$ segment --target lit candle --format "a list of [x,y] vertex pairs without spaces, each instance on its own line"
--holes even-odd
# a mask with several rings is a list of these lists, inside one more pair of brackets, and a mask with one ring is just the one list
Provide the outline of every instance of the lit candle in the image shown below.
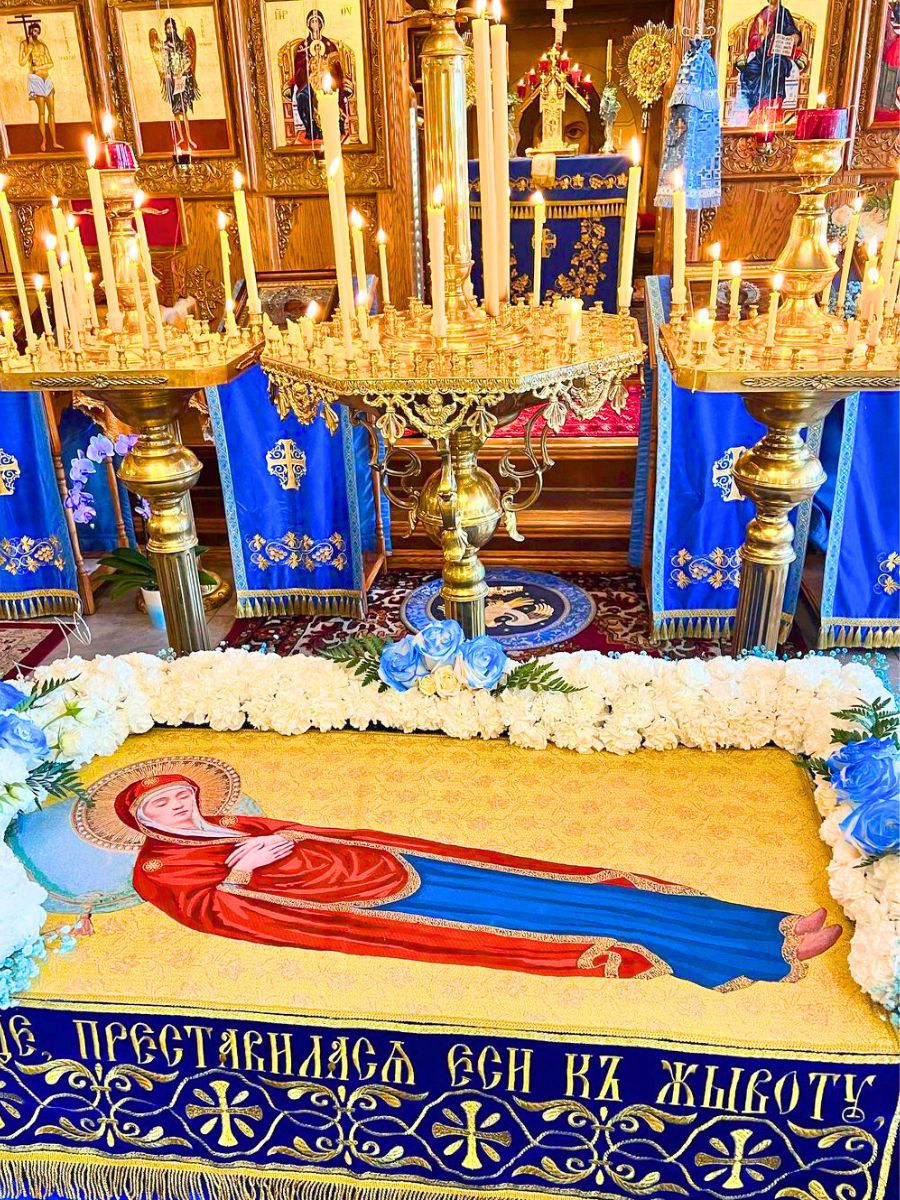
[[115,275],[100,174],[95,165],[97,153],[96,139],[92,135],[87,138],[87,151],[88,167],[86,173],[101,266],[101,282],[106,295],[107,309],[107,321],[111,329],[118,331],[122,326],[122,317],[116,285]]
[[348,358],[352,356],[352,331],[354,307],[354,295],[351,263],[350,240],[342,159],[339,154],[330,164],[327,174],[327,181],[340,309],[345,354]]
[[66,332],[68,328],[68,321],[61,276],[56,251],[57,241],[54,235],[47,234],[45,239],[54,315],[56,326],[56,338],[58,347],[62,351],[66,346]]
[[613,39],[608,39],[606,47],[606,82],[608,86],[611,82],[612,78],[613,54]]
[[882,274],[887,278],[889,272],[893,265],[900,232],[900,162],[898,162],[898,178],[893,182],[887,225],[881,253]]
[[368,284],[365,263],[365,257],[363,235],[362,231],[365,225],[363,216],[353,207],[349,214],[350,227],[356,283],[356,295],[368,292]]
[[478,0],[476,7],[478,14],[471,22],[474,67],[481,209],[482,266],[485,310],[494,317],[499,313],[498,269],[496,183],[494,164],[493,127],[491,83],[490,36],[488,22],[485,17],[486,0]]
[[10,347],[14,347],[14,323],[11,318],[9,312],[5,310],[0,310],[0,337],[4,342],[8,343]]
[[233,296],[228,296],[225,301],[225,325],[227,335],[232,336],[237,334],[238,330],[234,311],[235,307]]
[[69,213],[66,218],[66,239],[65,244],[68,249],[68,256],[71,266],[75,303],[75,321],[78,326],[88,318],[88,309],[80,244],[76,219],[73,214]]
[[845,302],[850,270],[856,243],[858,227],[863,203],[863,197],[857,195],[853,203],[853,210],[848,222],[844,247],[836,306],[838,313],[842,313]]
[[633,291],[633,272],[641,181],[640,150],[639,138],[635,137],[630,142],[630,154],[633,165],[629,168],[625,211],[623,222],[620,255],[620,267],[618,291],[618,308],[620,312],[628,312],[631,306]]
[[729,321],[738,321],[740,313],[740,295],[742,264],[740,260],[736,260],[731,263],[730,268],[731,279],[730,283],[729,300]]
[[866,345],[873,349],[878,345],[880,338],[881,315],[879,310],[868,322],[866,332]]
[[447,333],[447,321],[445,287],[444,253],[445,249],[445,215],[443,199],[443,187],[439,184],[434,190],[432,201],[427,207],[428,234],[429,242],[432,303],[432,334],[439,339],[445,338]]
[[240,248],[248,300],[248,308],[251,315],[257,316],[261,313],[261,309],[252,250],[252,246],[243,176],[235,169],[233,177],[234,190],[233,195]]
[[96,306],[94,290],[94,275],[88,269],[84,273],[85,294],[91,327],[95,330],[99,330],[99,320]]
[[672,172],[673,252],[672,305],[685,307],[687,298],[685,281],[686,269],[687,237],[686,196],[684,189],[684,176],[681,169],[677,169]]
[[313,349],[315,337],[315,325],[320,313],[320,306],[313,300],[307,307],[304,315],[301,319],[300,324],[304,343],[308,351]]
[[7,249],[8,259],[13,273],[20,311],[27,342],[32,343],[35,338],[16,238],[14,233],[11,209],[5,189],[6,177],[0,175],[0,220]]
[[711,313],[715,314],[717,309],[719,284],[721,268],[721,244],[717,242],[712,244],[709,248],[712,261],[712,272],[710,285],[709,302],[708,306]]
[[881,316],[885,295],[885,287],[884,278],[876,265],[866,269],[864,284],[860,294],[859,313],[862,320],[870,323]]
[[44,288],[44,279],[42,275],[36,274],[33,281],[43,328],[44,336],[50,335],[52,331]]
[[572,297],[568,302],[567,329],[567,344],[572,345],[576,345],[581,336],[582,326],[582,319],[583,301],[579,298]]
[[533,206],[534,220],[533,244],[534,250],[533,283],[531,302],[532,306],[539,306],[541,302],[541,275],[544,225],[546,218],[546,204],[542,193],[539,189],[531,196],[531,202]]
[[864,280],[869,278],[871,272],[878,269],[878,240],[876,236],[872,236],[867,243],[867,257],[864,272]]
[[768,312],[767,327],[765,345],[767,349],[775,345],[776,322],[780,298],[780,293],[784,280],[783,273],[776,273],[772,278]]
[[228,214],[219,210],[217,217],[224,292],[226,299],[233,297],[233,286],[230,267],[230,248],[227,231],[229,222]]
[[383,229],[378,229],[376,236],[376,241],[378,248],[380,275],[382,294],[383,306],[387,306],[391,304],[388,269],[386,252],[387,234]]
[[75,290],[74,279],[69,255],[66,251],[62,251],[59,256],[60,272],[64,297],[69,320],[69,331],[72,349],[76,354],[81,353],[80,329],[81,317]]
[[701,308],[690,321],[689,328],[691,341],[698,345],[706,345],[712,340],[713,326],[713,319],[708,308]]
[[885,317],[888,317],[893,311],[896,306],[897,300],[900,293],[900,244],[898,244],[895,254],[895,259],[893,269],[887,286],[883,312]]
[[137,314],[139,331],[142,345],[145,349],[149,349],[150,344],[143,298],[141,291],[139,273],[140,249],[136,238],[130,238],[127,245],[127,253],[129,272],[129,279],[133,293],[135,309]]
[[363,343],[367,345],[369,338],[368,309],[368,293],[364,290],[359,290],[356,295],[356,316],[359,333]]
[[154,324],[158,348],[163,352],[166,348],[164,327],[159,302],[155,276],[153,271],[152,260],[142,208],[146,195],[139,188],[135,193],[133,205],[139,257],[148,290],[149,305]]
[[67,229],[65,216],[60,205],[59,197],[55,195],[51,195],[51,212],[54,228],[54,233],[57,239],[58,244],[62,246],[66,244],[66,239]]
[[496,248],[497,252],[498,293],[501,301],[508,300],[510,293],[510,272],[511,218],[510,199],[508,94],[509,90],[507,28],[503,22],[499,0],[493,0],[493,25],[490,31],[493,133],[493,150],[495,177],[495,202],[497,218]]

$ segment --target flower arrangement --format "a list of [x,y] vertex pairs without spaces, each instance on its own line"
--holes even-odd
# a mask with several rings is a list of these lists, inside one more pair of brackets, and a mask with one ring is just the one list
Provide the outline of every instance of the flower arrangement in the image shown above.
[[[808,761],[815,778],[815,802],[822,817],[821,838],[832,848],[829,889],[855,924],[849,956],[851,975],[900,1025],[900,855],[892,850],[891,826],[881,807],[897,768],[890,748],[876,743],[897,737],[897,706],[883,682],[868,665],[817,653],[786,661],[763,657],[667,660],[634,654],[611,657],[593,651],[554,655],[507,670],[493,689],[463,685],[449,695],[429,694],[418,681],[450,665],[427,667],[421,645],[402,654],[418,665],[408,674],[406,691],[385,683],[380,676],[383,641],[359,639],[361,646],[342,655],[279,657],[233,649],[199,653],[170,661],[143,654],[65,660],[36,669],[31,695],[45,698],[28,716],[42,727],[51,751],[78,766],[113,752],[130,736],[158,725],[197,725],[225,731],[248,727],[291,735],[349,727],[441,732],[455,738],[507,738],[516,745],[539,749],[551,744],[581,752],[629,753],[639,749],[780,747]],[[7,847],[0,843],[0,1005],[28,983],[16,955],[35,943],[43,919],[41,890],[31,883]],[[17,811],[39,801],[28,784],[27,757],[0,749],[0,834]],[[549,672],[563,687],[540,689],[512,684],[536,671]],[[428,646],[445,654],[455,638],[447,631]],[[12,741],[23,746],[40,743],[30,731]],[[863,820],[843,826],[846,818],[862,809]],[[480,677],[490,680],[496,664]],[[389,654],[388,672],[397,666]]]
[[[89,524],[96,515],[93,495],[84,488],[91,475],[95,474],[97,465],[107,462],[117,455],[123,457],[129,454],[138,440],[137,435],[120,434],[114,440],[101,433],[90,438],[86,454],[79,450],[76,457],[72,459],[69,470],[70,487],[65,500],[65,507],[71,511],[73,520],[80,524]],[[149,515],[149,507],[143,499],[136,510],[141,515]],[[148,508],[146,514],[142,505]]]
[[[59,798],[83,794],[80,781],[70,762],[60,757],[66,722],[78,721],[83,712],[77,700],[62,697],[63,684],[55,681],[45,682],[26,692],[12,683],[0,681],[0,837],[19,813],[32,810],[49,797]],[[47,894],[39,885],[31,881],[5,842],[0,841],[0,1008],[9,1007],[15,994],[28,987],[48,949],[70,950],[75,944],[70,927],[61,927],[51,938],[40,934],[46,915],[42,906]]]
[[518,664],[508,658],[499,641],[485,634],[468,640],[460,624],[451,618],[430,623],[417,633],[407,635],[393,642],[372,635],[350,639],[321,651],[322,656],[344,664],[366,684],[379,682],[381,690],[408,691],[415,687],[423,696],[447,698],[465,690],[497,691],[506,688],[550,691],[569,694],[580,689],[565,681],[551,664],[532,661]]

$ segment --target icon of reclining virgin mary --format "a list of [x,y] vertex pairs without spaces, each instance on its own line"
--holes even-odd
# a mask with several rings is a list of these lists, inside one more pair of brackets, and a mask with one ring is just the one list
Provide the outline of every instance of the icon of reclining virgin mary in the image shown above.
[[[825,909],[804,916],[723,901],[675,883],[625,871],[555,863],[373,831],[320,828],[234,811],[211,796],[210,759],[202,760],[206,774],[192,770],[190,756],[122,768],[94,784],[95,812],[89,819],[118,829],[119,847],[137,850],[132,884],[139,897],[186,927],[210,934],[271,945],[512,970],[545,975],[645,979],[669,974],[710,989],[731,990],[757,981],[794,981],[805,973],[804,962],[830,948],[841,934],[838,925],[825,926]],[[80,827],[85,812],[71,821],[86,840],[91,838]],[[218,764],[239,785],[233,768]]]

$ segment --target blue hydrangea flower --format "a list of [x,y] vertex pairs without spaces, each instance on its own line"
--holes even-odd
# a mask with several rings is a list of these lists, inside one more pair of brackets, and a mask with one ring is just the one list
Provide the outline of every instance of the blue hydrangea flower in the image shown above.
[[831,783],[843,799],[851,803],[880,799],[897,801],[900,791],[900,752],[891,738],[867,738],[860,741],[849,743],[827,760]]
[[0,681],[0,712],[7,712],[17,707],[25,698],[25,693],[13,684],[6,681]]
[[23,756],[31,766],[35,766],[49,755],[49,748],[46,737],[42,729],[32,721],[12,711],[0,714],[0,749],[8,749]]
[[414,639],[420,648],[426,667],[431,670],[441,666],[453,664],[465,640],[465,634],[460,624],[451,618],[428,624],[416,634]]
[[504,675],[516,665],[508,658],[500,642],[487,635],[482,635],[465,643],[461,650],[459,661],[460,677],[469,688],[492,689],[498,685]]
[[418,678],[428,673],[419,646],[412,635],[407,635],[397,641],[384,647],[380,658],[379,675],[384,683],[395,690],[403,692],[409,690]]

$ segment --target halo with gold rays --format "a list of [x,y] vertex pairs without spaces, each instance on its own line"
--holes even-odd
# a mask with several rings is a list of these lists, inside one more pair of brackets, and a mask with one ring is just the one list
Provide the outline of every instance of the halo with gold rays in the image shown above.
[[145,760],[120,768],[101,777],[87,789],[90,801],[78,800],[73,807],[71,820],[76,832],[84,840],[101,848],[135,852],[143,842],[143,835],[122,823],[115,811],[115,801],[120,792],[136,781],[159,775],[183,775],[198,784],[200,812],[207,817],[218,816],[231,811],[239,801],[241,794],[240,778],[232,766],[219,759],[192,755],[181,755]]

